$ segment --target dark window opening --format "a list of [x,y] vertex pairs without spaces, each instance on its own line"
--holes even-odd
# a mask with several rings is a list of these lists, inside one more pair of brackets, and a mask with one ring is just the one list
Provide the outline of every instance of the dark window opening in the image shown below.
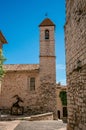
[[49,39],[49,30],[45,30],[45,39]]
[[30,91],[36,90],[35,89],[35,78],[30,78]]

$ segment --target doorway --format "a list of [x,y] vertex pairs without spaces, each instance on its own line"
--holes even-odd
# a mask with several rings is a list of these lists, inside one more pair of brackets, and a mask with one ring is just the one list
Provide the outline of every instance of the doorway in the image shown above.
[[57,114],[58,112],[58,119],[60,119],[60,110],[58,110]]

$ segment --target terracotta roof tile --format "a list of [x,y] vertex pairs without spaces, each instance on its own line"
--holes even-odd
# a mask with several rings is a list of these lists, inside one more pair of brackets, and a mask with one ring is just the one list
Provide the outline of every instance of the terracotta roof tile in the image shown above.
[[3,44],[7,43],[7,42],[1,31],[0,32],[0,40]]
[[3,68],[7,71],[32,71],[40,69],[39,68],[39,64],[7,64],[3,65]]
[[42,26],[55,26],[55,24],[48,18],[47,18],[43,20],[39,26],[39,27]]

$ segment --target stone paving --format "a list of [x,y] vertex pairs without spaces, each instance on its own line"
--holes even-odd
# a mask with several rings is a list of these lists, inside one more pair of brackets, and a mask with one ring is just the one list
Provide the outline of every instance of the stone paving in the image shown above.
[[62,122],[61,120],[58,121],[54,120],[40,121],[21,121],[17,120],[19,121],[15,120],[17,121],[1,121],[0,124],[0,130],[66,130],[66,126],[67,124]]

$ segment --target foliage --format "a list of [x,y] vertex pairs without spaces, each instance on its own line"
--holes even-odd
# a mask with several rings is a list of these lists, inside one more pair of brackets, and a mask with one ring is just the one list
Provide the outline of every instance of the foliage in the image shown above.
[[2,49],[0,49],[0,80],[1,80],[5,73],[4,69],[3,68],[3,64],[6,59],[3,55]]
[[65,91],[61,91],[59,95],[60,99],[61,97],[62,105],[67,105],[67,92]]

